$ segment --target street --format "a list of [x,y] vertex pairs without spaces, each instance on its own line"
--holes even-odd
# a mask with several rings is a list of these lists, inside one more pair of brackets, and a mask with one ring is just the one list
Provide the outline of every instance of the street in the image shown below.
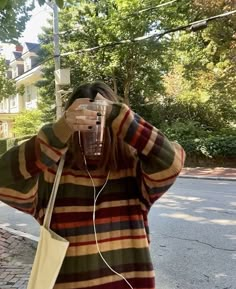
[[236,289],[236,283],[236,183],[226,181],[182,179],[178,179],[174,187],[170,189],[166,196],[159,200],[152,209],[149,216],[151,231],[151,243],[152,255],[157,277],[156,279],[157,289]]
[[[236,182],[232,181],[189,179],[179,178],[175,185],[169,191],[169,192],[153,205],[149,215],[149,219],[151,238],[151,252],[156,274],[156,289],[236,289]],[[0,202],[0,227],[6,227],[19,230],[33,235],[38,236],[38,225],[32,218],[14,210]]]

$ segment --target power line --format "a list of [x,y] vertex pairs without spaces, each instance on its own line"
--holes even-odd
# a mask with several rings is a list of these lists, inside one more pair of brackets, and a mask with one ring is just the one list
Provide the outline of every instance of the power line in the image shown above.
[[151,7],[143,9],[133,13],[126,15],[129,16],[137,16],[135,15],[139,14],[150,11],[150,10],[154,10],[162,7],[167,6],[175,2],[177,2],[177,0],[174,0],[167,2]]
[[110,42],[102,45],[94,46],[96,47],[87,48],[69,52],[63,53],[62,52],[61,56],[67,56],[71,54],[78,53],[88,52],[109,47],[114,47],[118,45],[124,44],[133,43],[149,39],[155,37],[159,39],[167,34],[173,33],[179,31],[185,30],[194,31],[207,27],[207,23],[211,21],[215,20],[228,16],[232,15],[236,13],[236,9],[232,11],[228,12],[214,16],[197,21],[184,25],[174,28],[167,30],[163,32],[154,33],[150,35],[146,35],[132,39],[127,39],[114,42]]
[[[83,49],[75,51],[68,52],[60,54],[61,57],[62,56],[67,56],[74,53],[81,53],[92,52],[92,51],[105,48],[119,45],[123,44],[134,43],[136,42],[145,40],[153,37],[157,37],[157,39],[159,39],[165,35],[179,31],[190,29],[188,30],[194,32],[199,30],[195,28],[205,28],[208,22],[212,21],[228,16],[232,15],[236,13],[236,9],[232,11],[228,12],[214,16],[204,19],[190,23],[189,24],[170,29],[160,33],[154,33],[150,35],[143,36],[132,39],[123,40],[115,42],[108,43],[103,45]],[[54,56],[50,56],[38,64],[38,66],[43,64],[54,58],[59,56],[59,55],[52,55]]]
[[[160,8],[173,4],[175,2],[177,2],[177,0],[174,0],[167,2],[150,7],[139,10],[129,14],[127,16],[123,17],[122,16],[118,17],[118,20],[125,20],[129,17],[134,17],[140,14],[153,10]],[[59,33],[60,35],[67,34],[68,34],[74,31],[75,31],[79,30],[75,28],[74,29],[70,29],[66,31],[63,31]],[[107,18],[104,22],[105,23],[109,21]]]

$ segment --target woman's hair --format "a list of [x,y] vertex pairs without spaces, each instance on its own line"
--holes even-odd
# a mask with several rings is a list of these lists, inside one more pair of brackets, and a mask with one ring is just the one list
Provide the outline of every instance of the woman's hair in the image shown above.
[[[117,170],[132,167],[134,159],[134,150],[127,144],[122,140],[118,139],[112,132],[112,128],[105,128],[104,137],[104,145],[103,147],[105,151],[102,156],[97,165],[98,168],[104,170]],[[102,95],[105,98],[113,102],[119,102],[117,97],[111,88],[104,83],[99,81],[95,81],[97,82],[85,83],[75,88],[72,93],[65,106],[65,111],[77,98],[88,98],[94,100],[98,93]],[[79,141],[79,136],[77,132],[75,132],[69,141],[69,148],[67,154],[66,163],[66,167],[83,170],[85,167],[84,159]]]

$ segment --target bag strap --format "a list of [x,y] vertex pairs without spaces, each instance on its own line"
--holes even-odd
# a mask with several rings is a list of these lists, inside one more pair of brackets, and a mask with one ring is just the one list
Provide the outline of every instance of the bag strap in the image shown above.
[[65,160],[65,155],[63,155],[60,160],[55,178],[52,190],[48,204],[45,215],[43,225],[46,229],[49,229],[50,227],[51,219],[54,206],[56,198],[58,188],[62,172]]

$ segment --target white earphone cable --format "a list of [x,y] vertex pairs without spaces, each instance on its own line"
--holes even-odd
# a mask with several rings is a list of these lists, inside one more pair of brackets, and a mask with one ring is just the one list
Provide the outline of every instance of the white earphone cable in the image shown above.
[[109,171],[105,182],[102,187],[99,191],[96,197],[96,189],[94,181],[87,167],[87,164],[85,156],[84,157],[85,164],[86,166],[86,170],[89,176],[93,186],[94,191],[94,195],[93,214],[93,224],[95,240],[97,248],[97,250],[101,258],[108,268],[115,274],[124,280],[131,289],[134,289],[127,279],[121,274],[114,270],[108,263],[103,256],[100,250],[98,241],[97,237],[96,224],[96,203],[99,196],[105,187],[108,181],[110,175],[110,171]]

